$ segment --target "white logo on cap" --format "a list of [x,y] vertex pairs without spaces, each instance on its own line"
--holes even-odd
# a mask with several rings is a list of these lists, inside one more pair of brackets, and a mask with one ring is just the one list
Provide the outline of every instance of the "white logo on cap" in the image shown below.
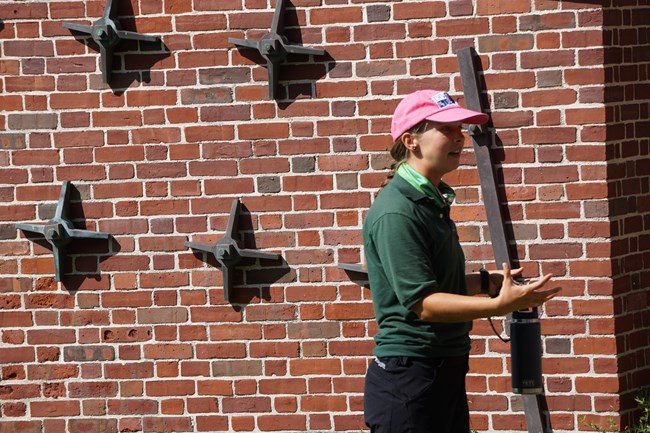
[[455,101],[451,98],[449,94],[445,92],[441,92],[443,93],[439,93],[432,96],[432,100],[437,104],[439,108],[443,108],[450,105],[456,105]]

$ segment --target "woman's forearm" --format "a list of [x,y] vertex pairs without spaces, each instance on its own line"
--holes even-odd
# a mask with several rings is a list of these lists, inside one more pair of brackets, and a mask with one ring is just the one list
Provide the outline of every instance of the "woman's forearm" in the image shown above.
[[501,315],[499,312],[499,302],[496,298],[467,296],[437,292],[429,295],[413,307],[413,310],[421,320],[432,322],[445,323],[465,322],[480,318]]

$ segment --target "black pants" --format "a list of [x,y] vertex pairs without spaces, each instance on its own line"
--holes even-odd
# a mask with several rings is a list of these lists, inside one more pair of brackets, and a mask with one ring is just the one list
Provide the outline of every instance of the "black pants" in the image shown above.
[[365,421],[372,433],[469,433],[469,412],[465,387],[465,377],[468,370],[468,357],[451,358],[386,357],[375,359],[367,370],[364,394],[364,407]]

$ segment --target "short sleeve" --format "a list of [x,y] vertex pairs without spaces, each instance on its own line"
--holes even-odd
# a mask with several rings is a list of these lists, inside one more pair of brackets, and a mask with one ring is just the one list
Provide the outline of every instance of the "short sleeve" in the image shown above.
[[386,213],[376,220],[371,229],[371,236],[383,271],[387,280],[394,291],[399,301],[405,308],[410,309],[419,301],[427,295],[438,290],[438,286],[431,261],[431,251],[432,246],[427,243],[426,228],[409,216],[398,213]]

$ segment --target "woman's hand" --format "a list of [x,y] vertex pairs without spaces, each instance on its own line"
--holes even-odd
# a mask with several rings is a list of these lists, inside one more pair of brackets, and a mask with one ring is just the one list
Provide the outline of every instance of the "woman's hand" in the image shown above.
[[[499,294],[503,284],[504,280],[504,270],[495,270],[489,272],[489,284],[488,295],[492,298],[496,298]],[[510,270],[510,276],[511,278],[519,276],[523,272],[523,268],[521,267],[519,268]]]
[[[522,284],[517,283],[512,277],[521,274],[522,268],[511,270],[508,264],[504,263],[503,269],[500,273],[494,272],[496,285],[498,282],[497,278],[501,276],[501,287],[497,298],[499,315],[504,315],[513,311],[524,310],[539,306],[551,299],[562,289],[558,287],[544,290],[540,290],[551,278],[553,274],[548,274],[539,279]],[[492,290],[492,274],[491,273],[490,284]]]

